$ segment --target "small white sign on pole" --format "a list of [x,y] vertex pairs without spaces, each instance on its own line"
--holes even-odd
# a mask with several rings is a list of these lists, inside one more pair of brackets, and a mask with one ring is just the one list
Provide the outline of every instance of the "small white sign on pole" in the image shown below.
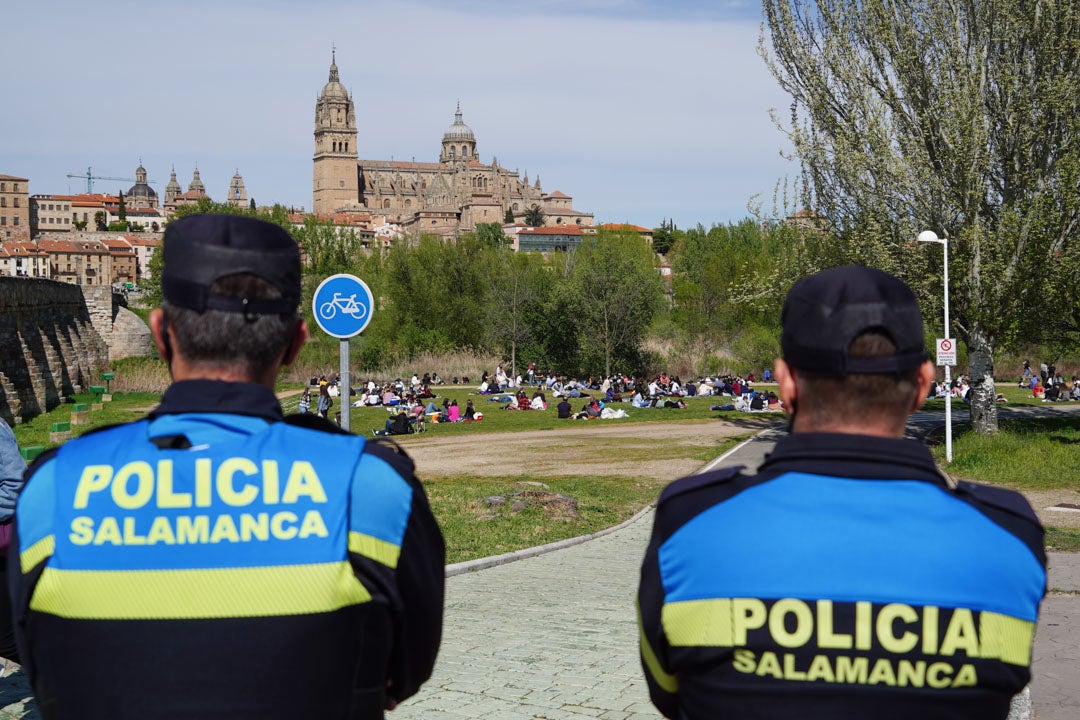
[[936,366],[953,366],[957,365],[957,359],[956,340],[953,338],[940,338],[936,340],[937,355]]

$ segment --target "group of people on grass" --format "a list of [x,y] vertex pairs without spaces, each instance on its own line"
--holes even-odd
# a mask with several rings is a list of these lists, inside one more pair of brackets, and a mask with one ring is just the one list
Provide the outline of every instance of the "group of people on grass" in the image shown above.
[[1048,402],[1067,401],[1080,401],[1080,379],[1074,374],[1070,380],[1066,381],[1053,363],[1041,363],[1037,373],[1033,371],[1028,360],[1023,360],[1023,372],[1018,387],[1031,389],[1032,397]]

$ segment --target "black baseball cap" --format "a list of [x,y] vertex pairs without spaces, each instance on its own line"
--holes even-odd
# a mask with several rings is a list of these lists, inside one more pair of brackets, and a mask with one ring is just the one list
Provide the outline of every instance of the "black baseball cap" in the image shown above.
[[[788,294],[783,305],[781,346],[784,360],[796,369],[842,377],[850,373],[898,373],[918,368],[927,358],[921,310],[913,292],[903,281],[885,272],[863,266],[846,266],[823,271],[797,281]],[[861,334],[873,330],[887,335],[896,346],[895,354],[885,357],[849,357],[848,350],[853,340]]]
[[[175,306],[202,312],[208,309],[244,313],[249,315],[294,313],[299,305],[301,293],[301,270],[298,246],[291,236],[280,226],[250,217],[235,215],[204,214],[189,216],[167,224],[162,246],[163,258],[162,291],[165,301]],[[210,292],[211,285],[217,280],[235,274],[251,274],[263,279],[281,292],[279,299],[253,299],[221,296]]]

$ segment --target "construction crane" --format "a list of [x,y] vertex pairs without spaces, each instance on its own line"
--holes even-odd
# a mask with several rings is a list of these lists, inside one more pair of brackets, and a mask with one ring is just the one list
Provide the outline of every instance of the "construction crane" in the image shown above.
[[[93,194],[93,181],[98,180],[107,180],[129,182],[136,182],[136,180],[131,178],[127,178],[100,176],[96,176],[92,175],[91,167],[88,167],[85,175],[77,174],[66,174],[66,178],[76,178],[85,179],[87,184],[87,194]],[[152,184],[154,181],[150,181]]]

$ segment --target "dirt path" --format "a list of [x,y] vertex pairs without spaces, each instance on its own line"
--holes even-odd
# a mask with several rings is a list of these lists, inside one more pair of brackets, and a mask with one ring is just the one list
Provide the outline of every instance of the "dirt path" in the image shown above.
[[[439,437],[436,431],[398,439],[416,463],[418,475],[425,479],[464,474],[493,477],[523,474],[552,477],[563,475],[606,475],[649,476],[666,482],[693,473],[703,465],[698,449],[717,448],[724,439],[756,432],[760,427],[714,420],[699,422],[638,423],[605,425],[590,423],[554,430]],[[1071,489],[1024,492],[1043,524],[1063,528],[1080,529],[1080,491]],[[1051,509],[1062,504],[1074,505],[1078,510]]]
[[484,476],[500,476],[526,473],[539,476],[578,475],[644,475],[670,480],[692,473],[703,465],[702,460],[678,455],[700,455],[702,450],[719,447],[725,439],[753,432],[757,429],[713,420],[701,422],[600,424],[604,421],[583,422],[564,429],[507,433],[487,433],[470,437],[459,435],[439,437],[436,431],[398,439],[416,463],[418,476],[428,478],[466,473]]

